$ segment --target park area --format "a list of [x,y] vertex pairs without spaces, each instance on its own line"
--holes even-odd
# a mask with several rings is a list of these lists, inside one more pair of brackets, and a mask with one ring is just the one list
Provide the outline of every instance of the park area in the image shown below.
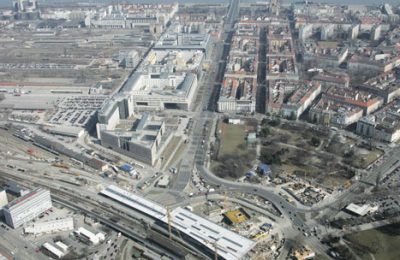
[[217,135],[218,137],[216,147],[213,154],[213,160],[211,166],[213,171],[217,176],[227,178],[238,178],[243,176],[253,166],[252,162],[256,159],[256,151],[254,146],[248,144],[247,139],[248,132],[255,132],[257,128],[257,121],[253,120],[242,120],[242,124],[231,124],[221,119],[218,124]]
[[400,259],[400,224],[398,223],[396,224],[389,225],[374,229],[368,230],[348,235],[344,237],[348,246],[362,259],[369,260],[376,260],[380,259],[389,260],[396,260]]
[[304,122],[290,121],[277,118],[263,120],[260,132],[261,149],[260,154],[260,161],[269,165],[271,165],[272,171],[276,176],[294,175],[307,181],[314,182],[327,188],[336,188],[343,187],[345,188],[351,184],[350,180],[355,174],[354,168],[364,169],[382,155],[382,151],[359,142],[354,139],[341,135],[337,131],[333,131],[327,127],[308,124]]

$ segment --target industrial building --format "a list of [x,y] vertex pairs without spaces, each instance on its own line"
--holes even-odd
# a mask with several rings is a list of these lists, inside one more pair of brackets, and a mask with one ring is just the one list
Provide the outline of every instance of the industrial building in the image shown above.
[[60,259],[65,256],[65,252],[64,252],[59,248],[47,242],[43,244],[42,247],[48,251],[50,255],[58,259]]
[[[48,121],[50,123],[56,125],[69,127],[77,127],[85,129],[89,131],[94,127],[96,120],[97,111],[102,107],[107,97],[108,96],[102,95],[90,95],[86,96],[72,96],[63,98],[57,103],[56,108],[54,112]],[[56,132],[65,133],[66,136],[72,132],[72,136],[73,135],[79,134],[79,130],[72,130],[75,128],[70,128],[71,131],[58,131],[53,128]]]
[[81,227],[74,231],[74,232],[76,236],[78,236],[79,239],[85,243],[92,245],[96,245],[105,240],[105,236],[104,234],[100,232],[96,234],[95,234],[88,230],[82,227]]
[[179,231],[181,235],[190,240],[194,244],[212,255],[217,247],[218,256],[224,259],[239,259],[243,257],[255,246],[256,242],[241,236],[216,224],[197,215],[188,210],[180,207],[176,208],[169,213],[166,208],[146,199],[112,185],[101,191],[101,194],[125,205],[131,208],[141,212],[159,221],[165,225],[170,223],[171,227]]
[[74,229],[74,225],[73,218],[68,218],[60,219],[43,222],[37,222],[24,228],[24,233],[30,234],[37,235],[56,232],[72,230]]
[[347,206],[346,206],[345,210],[350,213],[359,216],[364,216],[369,213],[372,213],[378,210],[379,207],[377,206],[367,204],[361,205],[362,206],[352,203],[351,203]]
[[6,222],[11,228],[16,228],[32,220],[44,212],[52,207],[52,204],[50,195],[50,191],[41,188],[37,188],[29,193],[18,198],[6,205],[3,209],[4,214]]

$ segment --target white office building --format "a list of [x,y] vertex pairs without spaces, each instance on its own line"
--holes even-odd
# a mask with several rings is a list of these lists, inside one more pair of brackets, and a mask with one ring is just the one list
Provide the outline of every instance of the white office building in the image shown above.
[[5,206],[3,210],[6,222],[11,228],[16,228],[32,220],[37,217],[44,212],[52,207],[50,192],[51,191],[40,188],[38,188],[25,195],[16,199]]

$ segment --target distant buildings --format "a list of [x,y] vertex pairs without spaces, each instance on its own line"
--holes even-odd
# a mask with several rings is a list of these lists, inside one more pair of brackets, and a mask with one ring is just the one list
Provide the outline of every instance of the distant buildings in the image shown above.
[[299,31],[299,39],[302,41],[304,41],[308,39],[313,33],[313,25],[311,24],[307,24],[302,26],[301,27]]
[[132,50],[128,51],[120,51],[118,56],[119,66],[123,67],[124,68],[131,68],[129,69],[135,68],[138,64],[140,60],[140,58],[139,53],[135,50]]
[[349,59],[348,63],[348,67],[350,71],[357,72],[372,73],[370,72],[381,73],[387,73],[395,68],[400,66],[400,53],[390,49],[387,51],[378,53],[378,51],[366,50],[362,53],[356,53]]
[[35,19],[39,18],[40,15],[38,7],[38,3],[37,0],[13,0],[12,3],[13,5],[12,10],[14,14],[14,18],[17,19],[26,19],[24,20],[31,19]]
[[209,34],[193,33],[192,34],[188,33],[180,33],[179,29],[175,29],[178,31],[174,31],[174,26],[178,27],[178,25],[171,25],[171,28],[161,36],[159,40],[155,43],[154,48],[156,50],[200,50],[205,53],[207,58],[209,54],[210,43],[211,45],[211,39]]
[[255,112],[256,104],[257,80],[259,36],[259,26],[253,22],[241,21],[236,25],[237,29],[234,36],[232,38],[232,43],[230,53],[221,87],[218,103],[218,112],[227,113],[250,113]]
[[86,27],[97,28],[120,29],[142,28],[147,31],[154,34],[161,34],[167,24],[178,10],[178,4],[135,4],[131,5],[111,5],[101,12],[89,13],[86,15],[85,22]]
[[342,73],[339,74],[335,73],[325,72],[323,73],[319,73],[315,76],[313,78],[314,81],[316,81],[320,82],[323,89],[324,90],[325,90],[332,86],[342,88],[348,88],[350,85],[350,78],[348,74]]
[[349,53],[349,49],[345,46],[339,46],[339,42],[320,42],[308,41],[303,44],[303,55],[304,61],[309,62],[313,62],[316,66],[327,67],[337,67],[343,63],[347,58]]
[[52,207],[52,204],[49,190],[38,188],[19,198],[11,202],[4,207],[3,210],[6,222],[11,228],[16,228],[30,221]]

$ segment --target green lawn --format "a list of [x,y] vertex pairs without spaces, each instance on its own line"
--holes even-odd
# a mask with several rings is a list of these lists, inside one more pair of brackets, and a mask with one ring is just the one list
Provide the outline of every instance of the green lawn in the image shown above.
[[364,169],[366,168],[372,163],[380,157],[383,153],[381,150],[374,148],[374,149],[368,152],[369,153],[364,155],[360,154],[355,155],[355,159],[353,162],[353,166],[356,167]]
[[372,253],[376,260],[396,260],[400,259],[400,224],[388,225],[377,229],[373,229],[352,234],[345,237],[349,242],[350,240],[349,246],[363,259],[372,259],[369,253]]
[[241,148],[247,146],[246,142],[246,138],[247,134],[245,131],[246,128],[245,125],[235,125],[222,123],[220,124],[221,134],[221,143],[219,152],[219,156],[236,154],[234,155],[242,155],[247,153],[247,149]]

